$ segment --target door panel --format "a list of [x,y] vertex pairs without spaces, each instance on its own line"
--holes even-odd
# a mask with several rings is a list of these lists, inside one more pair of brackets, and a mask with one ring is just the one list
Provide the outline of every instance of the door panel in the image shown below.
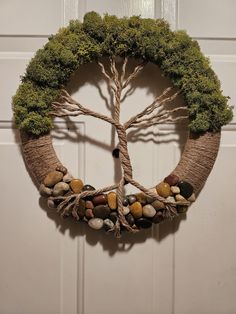
[[[200,44],[204,53],[208,55],[221,81],[225,94],[230,96],[232,106],[236,100],[234,85],[236,52],[234,11],[236,2],[228,0],[224,2],[209,0],[200,1],[186,0],[120,0],[92,1],[88,0],[10,1],[0,1],[0,93],[1,107],[0,111],[1,193],[0,247],[1,251],[0,292],[0,314],[24,314],[91,314],[96,313],[185,314],[232,314],[236,312],[234,293],[236,286],[236,255],[233,249],[234,245],[236,217],[232,198],[236,173],[235,160],[236,155],[235,118],[232,123],[223,129],[219,156],[207,183],[195,204],[190,208],[187,217],[158,226],[134,236],[127,234],[118,241],[109,235],[91,230],[85,225],[61,219],[56,213],[46,208],[28,174],[19,149],[17,132],[12,124],[11,99],[15,92],[26,65],[36,50],[46,42],[48,36],[73,18],[82,18],[85,13],[92,10],[121,16],[134,14],[152,18],[163,17],[171,23],[172,28],[185,28]],[[118,141],[110,125],[90,117],[73,120],[69,125],[57,118],[53,138],[55,148],[60,158],[73,174],[96,187],[108,186],[120,177],[120,165],[112,156],[112,151]],[[186,137],[186,128],[172,125],[163,125],[158,128],[143,130],[138,137],[134,134],[129,134],[129,149],[133,165],[135,178],[146,186],[152,186],[169,173],[178,162]],[[95,64],[82,66],[68,87],[74,98],[90,108],[109,114],[109,95],[106,84]],[[160,79],[160,73],[155,66],[149,64],[135,82],[135,91],[122,105],[122,120],[126,120],[151,102],[156,95],[169,83],[167,79]],[[128,187],[127,193],[136,191]]]

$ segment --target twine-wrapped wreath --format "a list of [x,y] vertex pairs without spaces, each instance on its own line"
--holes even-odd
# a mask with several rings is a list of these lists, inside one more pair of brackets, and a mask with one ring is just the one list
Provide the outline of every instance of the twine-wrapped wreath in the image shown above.
[[[227,97],[222,95],[219,82],[208,61],[200,51],[198,44],[182,31],[172,32],[164,20],[141,19],[140,17],[122,18],[107,15],[103,18],[93,11],[85,15],[84,22],[71,21],[68,27],[62,29],[55,35],[51,37],[43,49],[39,50],[29,64],[16,94],[13,98],[14,114],[16,123],[19,128],[22,141],[22,150],[27,166],[38,184],[41,195],[47,198],[48,206],[55,209],[63,216],[72,216],[79,220],[88,222],[89,226],[95,229],[103,228],[119,237],[122,230],[133,232],[185,212],[204,184],[214,164],[219,147],[221,127],[232,119],[232,110],[227,104]],[[120,161],[123,172],[121,180],[116,184],[103,188],[96,189],[69,174],[56,156],[51,139],[50,130],[53,126],[52,118],[56,116],[63,117],[87,115],[109,122],[116,130],[119,142],[114,154]],[[142,128],[175,121],[189,118],[189,135],[180,161],[172,173],[154,188],[146,188],[133,178],[132,167],[128,152],[126,131],[131,128]],[[65,87],[74,71],[81,65],[92,61],[97,62],[114,95],[114,113],[112,117],[90,110],[71,98]],[[174,88],[168,88],[147,107],[124,123],[120,122],[120,109],[123,92],[142,70],[149,61],[158,65],[164,74],[170,78]],[[165,106],[179,94],[184,98],[186,105],[167,110]],[[141,190],[138,194],[124,195],[124,187],[128,183]],[[127,65],[131,57],[141,61],[131,73],[127,74]],[[102,57],[108,57],[110,64],[109,68],[102,63]],[[117,57],[123,60],[121,71],[117,66]]]

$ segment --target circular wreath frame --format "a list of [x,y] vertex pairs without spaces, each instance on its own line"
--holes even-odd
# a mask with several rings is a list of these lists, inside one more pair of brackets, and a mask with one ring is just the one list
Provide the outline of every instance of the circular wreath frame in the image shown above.
[[221,132],[221,127],[229,122],[232,117],[232,110],[227,104],[228,98],[222,95],[219,81],[211,67],[208,60],[201,52],[197,42],[193,40],[183,31],[172,32],[166,22],[162,20],[142,19],[136,16],[129,18],[120,19],[114,16],[105,15],[103,18],[93,11],[85,15],[84,22],[71,21],[69,26],[60,30],[56,35],[52,36],[44,48],[39,50],[29,64],[16,94],[13,98],[14,113],[16,123],[19,128],[22,141],[22,150],[27,166],[39,185],[43,182],[48,173],[63,166],[57,157],[53,148],[50,130],[53,126],[50,114],[51,103],[60,95],[62,88],[66,85],[74,71],[82,64],[97,60],[104,56],[113,56],[141,58],[141,59],[158,65],[165,75],[169,77],[173,85],[179,89],[188,107],[190,132],[182,155],[178,164],[171,174],[191,184],[196,195],[201,190],[214,164],[219,148]]

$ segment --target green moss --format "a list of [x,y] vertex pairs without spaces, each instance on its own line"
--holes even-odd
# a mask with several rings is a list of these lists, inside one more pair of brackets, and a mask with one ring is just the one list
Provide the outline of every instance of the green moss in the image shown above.
[[51,36],[44,48],[39,50],[29,64],[21,84],[13,98],[14,113],[16,124],[30,134],[39,135],[49,131],[52,127],[52,122],[49,116],[51,102],[58,97],[60,90],[69,80],[73,72],[82,64],[96,60],[100,57],[109,55],[124,56],[130,56],[143,59],[154,63],[160,67],[164,74],[170,78],[174,86],[180,89],[186,101],[189,108],[190,123],[189,128],[193,132],[217,131],[232,119],[232,110],[227,104],[228,98],[222,95],[219,81],[211,67],[208,59],[201,53],[198,43],[190,38],[184,31],[172,32],[168,23],[161,19],[143,19],[138,16],[127,18],[118,18],[113,15],[106,15],[102,18],[97,12],[90,12],[85,15],[83,24],[77,20],[71,21],[68,27],[61,28],[56,35]]

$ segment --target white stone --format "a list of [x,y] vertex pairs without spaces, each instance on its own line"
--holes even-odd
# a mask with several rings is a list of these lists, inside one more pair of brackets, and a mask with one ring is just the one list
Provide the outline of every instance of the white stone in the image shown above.
[[177,186],[171,186],[171,192],[174,194],[179,194],[180,192],[180,188]]
[[97,230],[101,229],[103,227],[104,223],[103,219],[99,218],[93,218],[89,220],[88,223],[89,226],[94,229]]
[[143,209],[143,216],[146,217],[150,218],[155,216],[156,212],[155,208],[151,205],[149,204],[148,204],[144,206]]
[[182,195],[179,194],[175,195],[176,202],[177,201],[186,201],[186,200]]
[[130,211],[129,207],[124,206],[122,210],[123,214],[126,215],[130,213]]
[[175,198],[172,196],[170,196],[166,198],[166,201],[171,203],[175,203]]
[[53,189],[53,196],[58,196],[63,195],[70,189],[68,184],[64,182],[60,182],[56,184]]
[[64,175],[63,178],[63,182],[69,183],[73,178],[74,180],[74,177],[69,173],[68,173]]
[[193,202],[196,200],[196,197],[194,192],[188,199],[188,201]]
[[114,227],[114,223],[109,219],[105,219],[104,221],[104,225],[105,225],[110,229],[112,229]]

